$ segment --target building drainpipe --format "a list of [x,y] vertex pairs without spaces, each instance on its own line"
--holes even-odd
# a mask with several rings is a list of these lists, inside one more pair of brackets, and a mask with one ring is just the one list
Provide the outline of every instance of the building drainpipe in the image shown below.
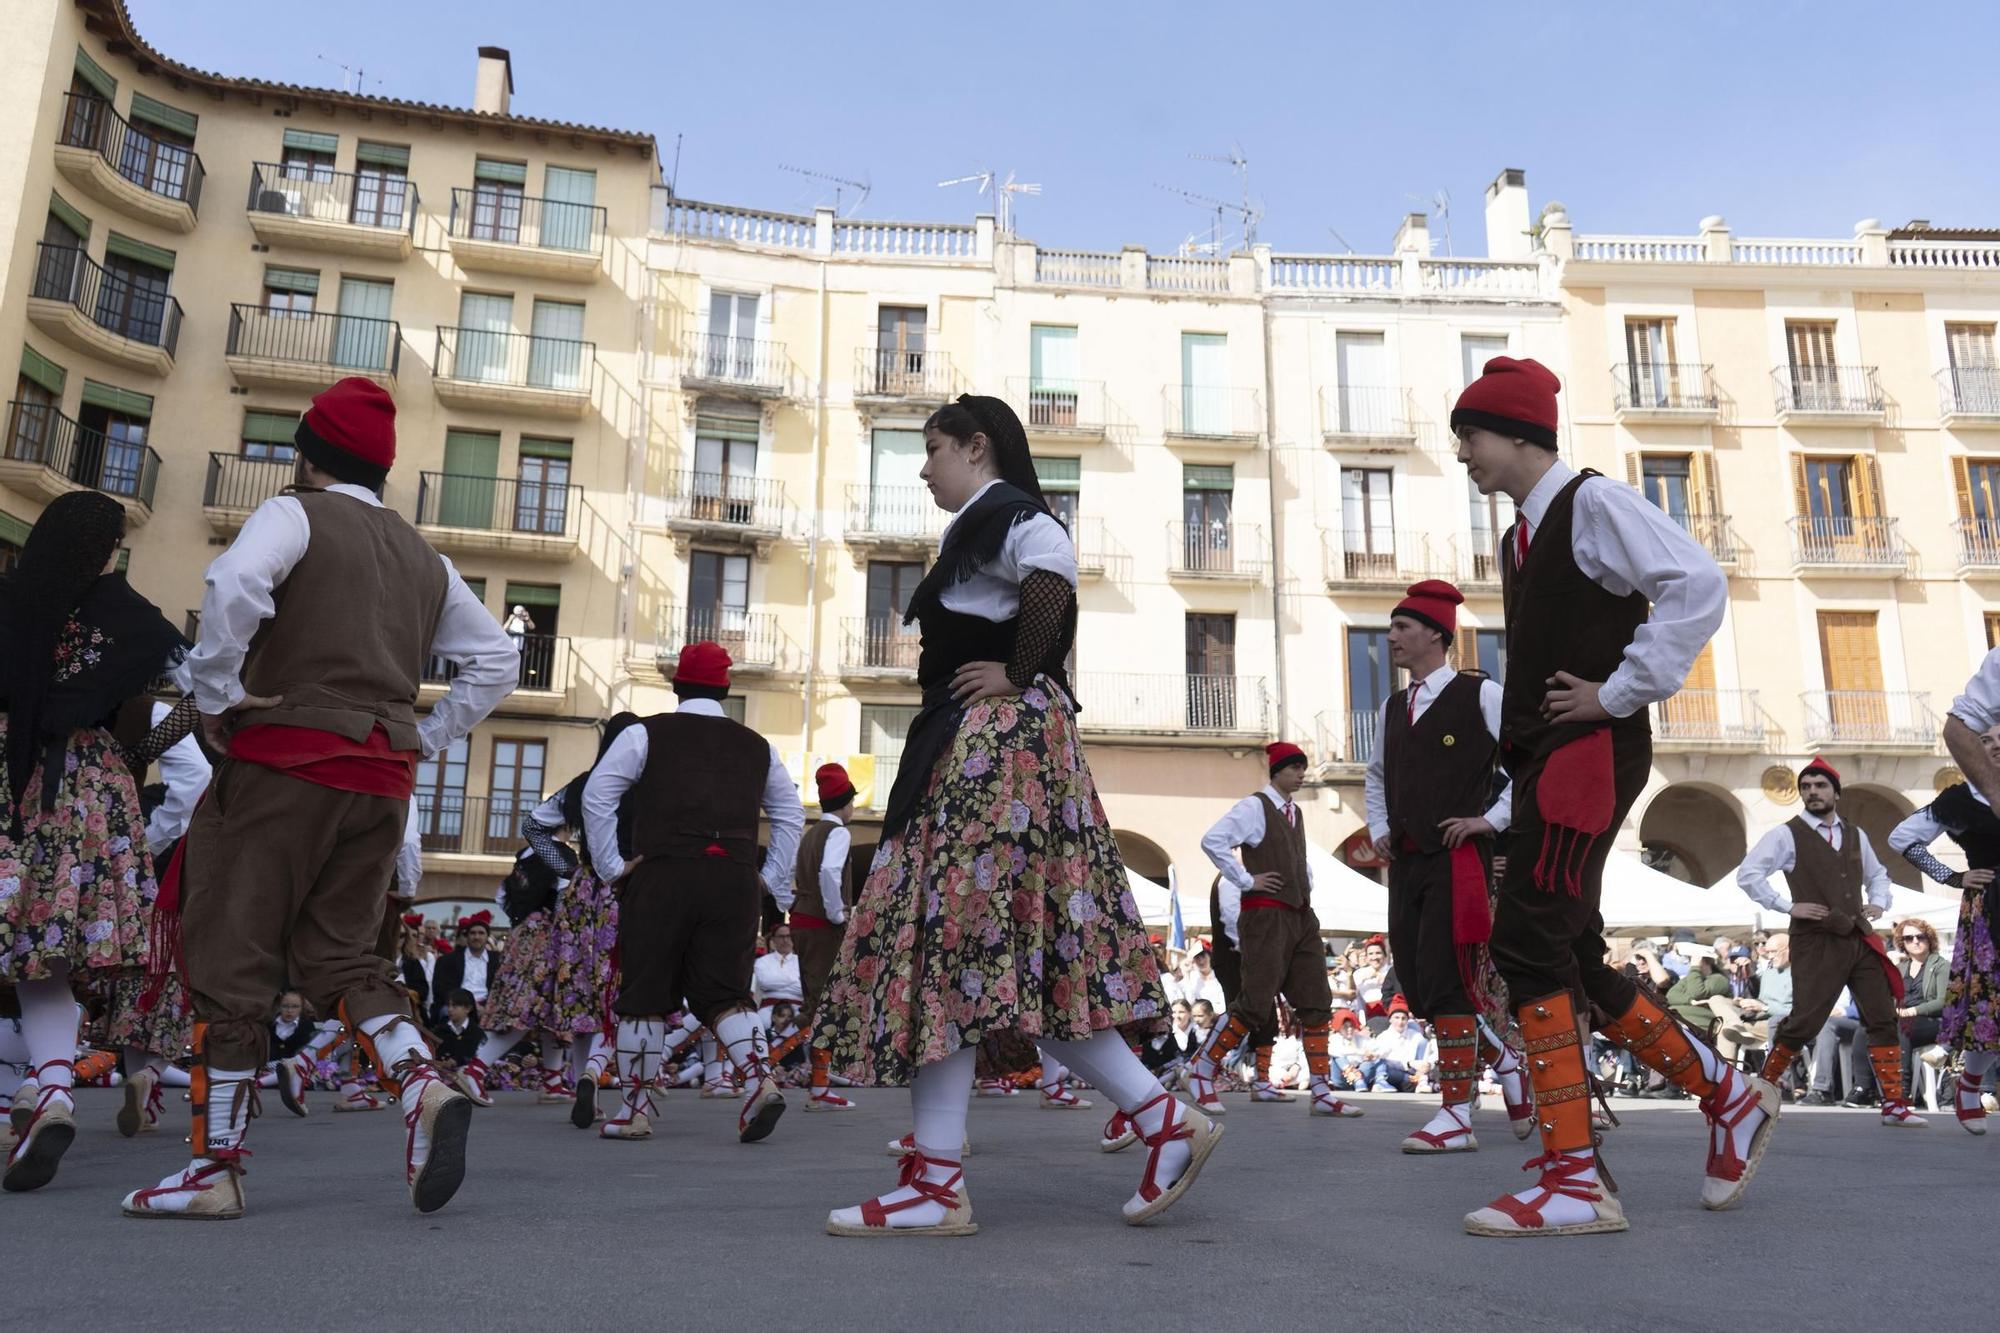
[[[626,660],[636,653],[638,644],[634,615],[640,546],[638,513],[643,497],[646,453],[650,438],[650,405],[655,357],[655,330],[658,306],[654,277],[649,262],[643,266],[644,295],[637,310],[640,323],[638,334],[639,365],[637,399],[632,435],[628,442],[625,533],[619,568],[619,617],[627,647]],[[630,709],[634,679],[630,669],[621,669],[610,701],[612,713]],[[651,242],[649,225],[646,245],[649,252]]]
[[1283,615],[1282,507],[1278,495],[1278,467],[1279,451],[1275,437],[1275,373],[1273,355],[1273,317],[1260,272],[1259,302],[1263,333],[1263,344],[1265,440],[1271,524],[1272,614],[1277,702],[1276,735],[1282,738],[1287,735],[1289,710]]
[[[828,270],[825,258],[818,261],[818,339],[816,367],[815,431],[812,528],[808,546],[806,611],[808,616],[808,640],[803,693],[804,709],[801,726],[801,764],[805,766],[812,751],[818,656],[821,639],[817,610],[817,582],[825,508],[826,462],[828,427],[827,383],[830,367]],[[802,773],[802,780],[809,780],[810,774]]]

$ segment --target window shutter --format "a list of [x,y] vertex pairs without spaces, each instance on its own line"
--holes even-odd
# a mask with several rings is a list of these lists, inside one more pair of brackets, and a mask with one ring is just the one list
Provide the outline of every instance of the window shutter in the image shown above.
[[1033,463],[1037,478],[1044,491],[1075,492],[1080,490],[1080,458],[1051,458],[1035,457]]
[[265,270],[264,285],[266,289],[311,294],[315,294],[319,291],[320,277],[316,271],[299,270],[267,265]]
[[25,543],[32,527],[29,523],[5,512],[0,512],[0,541],[19,547]]
[[506,582],[504,603],[510,608],[514,605],[556,607],[560,605],[560,586],[555,586]]
[[92,230],[92,221],[58,195],[51,193],[49,211],[80,238],[87,240]]
[[1963,457],[1954,457],[1952,461],[1959,515],[1961,519],[1971,519],[1974,515],[1971,498],[1971,490],[1967,459]]
[[179,134],[191,139],[197,134],[198,117],[194,114],[157,101],[135,91],[129,113],[129,119],[153,125]]
[[75,71],[91,88],[108,101],[115,98],[117,82],[80,46],[76,51]]
[[129,572],[131,557],[131,551],[129,547],[120,549],[116,566],[116,571],[122,574]]
[[1704,515],[1715,515],[1723,512],[1719,492],[1718,476],[1714,458],[1698,448],[1691,455],[1691,508],[1694,513]]
[[1873,458],[1864,456],[1855,458],[1853,472],[1856,479],[1857,501],[1857,512],[1866,517],[1878,517],[1883,515],[1886,509],[1879,463]]
[[519,448],[520,456],[569,460],[573,455],[573,445],[571,441],[522,436]]
[[469,577],[461,576],[462,581],[480,603],[484,606],[488,581],[483,577]]
[[94,406],[128,416],[150,420],[153,413],[154,400],[151,396],[85,379],[80,401],[85,405]]
[[58,398],[62,396],[66,383],[66,370],[24,344],[20,374]]
[[299,420],[298,415],[260,410],[248,410],[245,414],[241,437],[246,442],[285,445],[294,444]]
[[283,148],[288,149],[330,155],[337,154],[338,142],[337,134],[287,128],[283,135]]
[[1186,464],[1184,468],[1184,490],[1233,491],[1233,465],[1200,465]]
[[1807,477],[1806,458],[1802,455],[1792,455],[1792,467],[1795,507],[1795,515],[1801,518],[1810,518],[1812,514]]
[[525,164],[495,161],[481,157],[476,159],[474,175],[476,180],[525,186],[527,174]]
[[175,263],[175,253],[113,232],[108,235],[106,246],[107,256],[115,255],[171,272]]
[[1643,472],[1641,455],[1634,453],[1627,453],[1625,459],[1626,480],[1634,488],[1643,491]]
[[756,443],[759,439],[759,423],[757,419],[705,414],[696,414],[696,436],[702,438]]
[[408,172],[410,153],[409,147],[363,141],[357,144],[356,159],[358,163],[380,166]]

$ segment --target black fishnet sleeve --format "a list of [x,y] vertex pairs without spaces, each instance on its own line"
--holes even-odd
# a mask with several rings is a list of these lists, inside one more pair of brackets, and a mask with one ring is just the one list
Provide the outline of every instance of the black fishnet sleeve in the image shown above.
[[1075,589],[1063,576],[1051,571],[1033,570],[1022,581],[1014,652],[1005,669],[1009,681],[1018,688],[1026,689],[1038,674],[1061,662],[1068,651],[1074,627]]
[[1914,845],[1904,851],[1905,858],[1922,873],[1938,883],[1954,887],[1962,887],[1963,881],[1961,876],[1931,854],[1927,847]]
[[541,824],[532,813],[524,820],[522,831],[525,841],[547,868],[559,875],[567,877],[575,873],[577,862],[574,851],[564,842],[554,836],[554,831]]
[[199,722],[200,714],[193,695],[189,695],[176,704],[166,717],[133,746],[122,753],[128,768],[136,780],[140,778],[151,764],[174,745],[193,732]]

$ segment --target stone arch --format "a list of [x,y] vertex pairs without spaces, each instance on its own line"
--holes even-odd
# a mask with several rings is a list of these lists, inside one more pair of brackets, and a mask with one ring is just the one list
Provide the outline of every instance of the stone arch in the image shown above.
[[1163,887],[1167,885],[1171,858],[1156,842],[1142,835],[1123,829],[1114,829],[1113,834],[1128,870]]
[[1865,832],[1875,853],[1894,882],[1904,887],[1922,890],[1925,886],[1922,876],[1907,859],[1888,850],[1887,837],[1896,825],[1916,809],[1901,793],[1893,789],[1869,784],[1844,785],[1839,810],[1842,818]]
[[1681,782],[1664,787],[1650,801],[1641,820],[1640,839],[1647,863],[1664,873],[1702,887],[1715,883],[1740,863],[1748,847],[1744,816],[1739,802],[1726,790],[1703,783]]

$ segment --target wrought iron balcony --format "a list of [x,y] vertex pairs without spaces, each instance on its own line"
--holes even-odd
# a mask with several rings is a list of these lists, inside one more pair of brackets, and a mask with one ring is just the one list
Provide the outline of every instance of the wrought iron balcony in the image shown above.
[[203,494],[203,508],[212,528],[225,534],[238,530],[247,516],[266,500],[278,494],[293,481],[296,466],[292,460],[248,457],[236,453],[210,452]]
[[2000,519],[1964,519],[1954,520],[1952,525],[1958,544],[1958,563],[1961,571],[1979,570],[1990,571],[2000,570]]
[[[518,637],[520,675],[507,707],[517,710],[536,701],[523,699],[524,694],[563,696],[569,690],[573,657],[571,639],[567,636],[528,634]],[[421,679],[424,690],[420,695],[420,703],[433,703],[457,675],[457,667],[441,658],[433,657],[427,664]]]
[[1088,732],[1180,736],[1192,733],[1238,737],[1268,735],[1269,701],[1264,677],[1206,674],[1144,674],[1084,672],[1076,678],[1076,695],[1082,707],[1079,723]]
[[713,334],[690,335],[683,349],[680,376],[683,386],[733,396],[761,399],[785,397],[793,388],[793,367],[783,343]]
[[1654,707],[1654,738],[1657,745],[1699,749],[1761,748],[1766,742],[1767,727],[1754,690],[1684,689]]
[[1909,553],[1893,517],[1794,517],[1788,521],[1793,543],[1793,562],[1796,569],[1826,569],[1898,577],[1908,571]]
[[891,545],[905,547],[934,547],[951,515],[938,507],[927,486],[877,486],[866,483],[855,483],[847,485],[844,533],[849,544]]
[[74,348],[157,374],[164,374],[173,367],[182,320],[181,303],[161,289],[142,284],[91,259],[82,249],[43,242],[37,244],[37,259],[31,290],[30,318],[45,331]]
[[1942,727],[1929,707],[1927,692],[1837,690],[1807,692],[1801,696],[1805,717],[1805,739],[1809,745],[1900,749],[1929,753],[1936,749]]
[[670,603],[659,608],[656,621],[655,658],[661,672],[670,679],[681,652],[692,643],[713,642],[728,650],[736,673],[767,672],[780,665],[779,638],[775,615],[729,608],[685,607]]
[[1259,439],[1263,430],[1261,395],[1256,389],[1182,384],[1169,386],[1163,390],[1166,435],[1170,439],[1249,445]]
[[958,378],[947,355],[941,351],[864,347],[856,352],[854,395],[857,399],[905,402],[941,405],[958,392]]
[[594,342],[442,325],[438,330],[438,354],[433,378],[439,399],[453,405],[478,409],[524,412],[551,417],[579,417],[587,410],[595,367]]
[[786,508],[785,490],[779,480],[745,475],[681,471],[668,476],[666,498],[669,529],[712,539],[766,543],[781,533]]
[[1938,372],[1936,376],[1940,391],[1940,411],[1945,425],[1950,428],[2000,428],[2000,367],[1949,367]]
[[1373,761],[1379,742],[1383,715],[1380,707],[1372,709],[1350,709],[1347,714],[1348,740],[1344,762],[1357,765],[1365,765]]
[[246,211],[253,230],[264,242],[337,253],[400,259],[410,254],[419,202],[417,185],[399,171],[384,169],[348,173],[300,163],[280,164],[253,162]]
[[540,803],[541,795],[524,793],[495,796],[470,796],[449,792],[419,791],[415,796],[420,847],[424,854],[488,857],[512,860],[524,843],[521,829],[528,814]]
[[1418,532],[1365,529],[1325,531],[1322,536],[1326,581],[1329,587],[1388,587],[1399,591],[1410,583],[1427,578],[1456,579],[1454,551],[1449,539]]
[[1828,365],[1824,366],[1778,366],[1772,371],[1776,411],[1780,421],[1828,424],[1868,424],[1884,416],[1885,401],[1878,384],[1876,367],[1867,365]]
[[323,387],[347,375],[363,375],[393,389],[400,366],[401,330],[398,321],[332,313],[273,309],[257,304],[236,303],[232,304],[225,355],[233,376],[241,383],[275,386]]
[[57,168],[96,198],[143,219],[184,233],[192,230],[198,215],[205,175],[200,158],[189,147],[164,138],[148,127],[131,123],[102,98],[91,94],[65,93],[57,146]]
[[916,628],[903,626],[901,615],[843,618],[841,664],[845,675],[914,680],[919,661],[920,641]]
[[133,526],[144,522],[151,514],[161,458],[152,448],[91,429],[46,403],[10,401],[4,452],[0,454],[0,481],[51,500],[76,489],[96,490],[121,501]]
[[417,525],[440,549],[522,555],[540,559],[567,560],[577,553],[581,486],[538,479],[424,472],[419,477]]
[[1713,390],[1710,366],[1698,363],[1642,362],[1613,365],[1614,407],[1620,419],[1707,420],[1718,413],[1718,400]]
[[1322,387],[1322,439],[1329,447],[1395,451],[1413,446],[1417,439],[1410,392],[1402,388],[1340,384]]
[[1017,376],[1006,380],[1007,399],[1017,410],[1030,437],[1058,439],[1094,440],[1104,438],[1106,423],[1104,387],[1101,381],[1054,379],[1043,377]]
[[1168,524],[1170,572],[1174,577],[1219,581],[1255,582],[1262,578],[1268,562],[1268,550],[1261,527],[1230,522],[1179,522]]
[[601,273],[608,228],[606,208],[597,205],[544,198],[486,187],[453,188],[448,229],[454,256],[464,268],[526,275],[589,280]]

